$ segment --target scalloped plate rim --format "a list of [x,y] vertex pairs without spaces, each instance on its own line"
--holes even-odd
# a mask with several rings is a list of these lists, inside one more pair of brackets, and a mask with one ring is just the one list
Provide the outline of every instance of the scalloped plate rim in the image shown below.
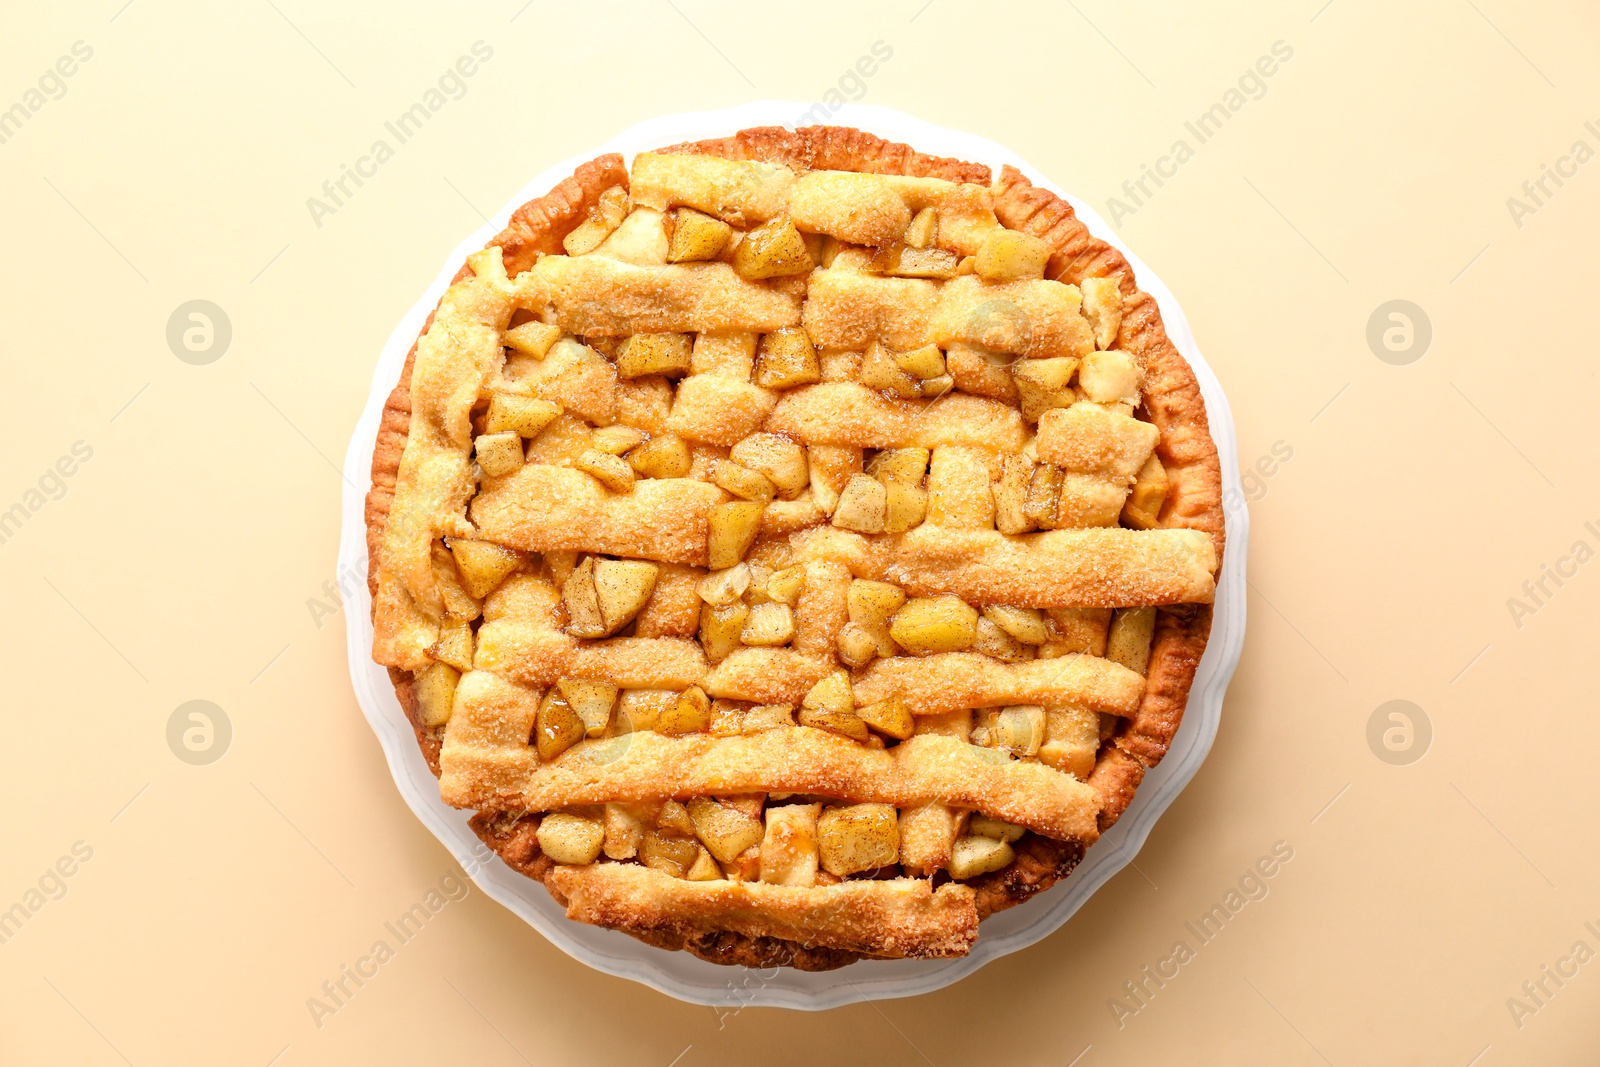
[[[597,970],[643,984],[680,1001],[720,1008],[769,1007],[820,1010],[866,1001],[917,995],[947,987],[996,959],[1034,944],[1062,926],[1095,891],[1137,856],[1155,822],[1199,769],[1219,728],[1222,700],[1242,649],[1245,624],[1244,582],[1249,516],[1243,506],[1225,510],[1228,542],[1219,579],[1211,636],[1195,678],[1182,724],[1164,761],[1147,774],[1126,814],[1095,844],[1068,878],[1030,901],[987,919],[969,956],[941,961],[861,961],[839,971],[756,970],[711,964],[685,952],[662,951],[623,934],[570,921],[543,886],[501,864],[467,826],[468,814],[444,805],[384,669],[371,661],[371,605],[364,579],[346,602],[347,646],[352,686],[405,801],[484,893],[517,914],[563,952]],[[346,451],[338,573],[366,574],[364,505],[380,413],[423,322],[465,259],[502,229],[517,206],[548,191],[581,163],[612,150],[629,157],[637,150],[720,136],[755,125],[784,125],[784,118],[802,115],[808,104],[758,100],[735,108],[664,116],[637,124],[592,151],[552,166],[529,182],[488,222],[453,250],[440,273],[394,329],[381,352],[367,403]],[[1091,231],[1126,254],[1144,290],[1156,298],[1169,336],[1192,366],[1201,387],[1221,465],[1225,500],[1243,501],[1232,416],[1220,383],[1204,360],[1176,298],[1091,207],[1058,187],[1035,168],[994,142],[879,106],[847,104],[829,116],[829,124],[850,125],[930,152],[986,163],[995,169],[1009,162],[1035,183],[1066,198]]]

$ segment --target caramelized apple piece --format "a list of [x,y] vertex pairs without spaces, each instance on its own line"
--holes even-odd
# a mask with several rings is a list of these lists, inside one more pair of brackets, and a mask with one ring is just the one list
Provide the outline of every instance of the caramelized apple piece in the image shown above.
[[748,280],[756,280],[809,273],[814,267],[814,263],[799,232],[787,215],[780,215],[748,232],[734,251],[732,265],[739,275]]
[[772,499],[776,494],[776,487],[765,475],[730,460],[718,460],[712,467],[712,482],[730,493],[743,499],[764,502]]
[[629,464],[618,456],[608,454],[597,449],[587,449],[572,461],[572,466],[591,475],[610,491],[616,493],[630,493],[635,480],[635,472]]
[[946,351],[946,366],[956,388],[971,394],[1001,401],[1014,406],[1018,401],[1016,387],[1008,368],[1019,358],[1008,354],[991,352],[977,346],[962,342],[953,342]]
[[626,190],[619,185],[610,188],[601,194],[595,206],[590,209],[589,217],[563,238],[563,248],[569,256],[580,256],[594,250],[614,231],[621,225],[629,210],[629,198]]
[[885,274],[900,277],[946,280],[954,277],[959,273],[960,259],[953,251],[935,248],[917,249],[901,245],[880,263],[880,257],[874,257],[874,266]]
[[480,600],[499,585],[501,581],[520,565],[524,557],[521,552],[491,542],[452,538],[448,544],[467,592]]
[[1008,843],[1016,842],[1026,831],[1023,827],[975,812],[970,819],[967,827],[969,834],[986,837]]
[[732,227],[725,222],[687,207],[677,207],[668,214],[670,235],[666,261],[674,263],[713,260],[722,256],[732,237]]
[[1024,505],[1024,516],[1034,526],[1041,529],[1054,529],[1059,504],[1062,476],[1061,468],[1048,464],[1038,464],[1033,471]]
[[1137,529],[1153,529],[1159,525],[1159,516],[1169,491],[1169,479],[1160,460],[1153,452],[1146,460],[1137,475],[1136,480],[1125,502],[1120,516],[1123,523]]
[[1129,354],[1120,350],[1092,352],[1084,358],[1078,372],[1078,381],[1087,398],[1098,403],[1122,403],[1137,406],[1140,396],[1141,375],[1138,366]]
[[639,476],[647,478],[675,478],[688,476],[692,468],[692,458],[688,445],[682,438],[672,434],[661,434],[640,445],[627,454],[627,460]]
[[560,337],[562,332],[557,326],[536,321],[530,321],[504,331],[502,338],[503,342],[514,351],[538,359],[544,359],[549,350]]
[[760,845],[755,845],[739,854],[731,863],[722,865],[724,876],[731,880],[742,882],[756,881],[759,877],[760,863]]
[[774,572],[765,583],[766,594],[774,601],[792,608],[797,605],[804,585],[806,572],[804,565],[797,565]]
[[578,416],[568,413],[557,417],[538,437],[530,442],[526,454],[526,462],[531,464],[566,465],[591,446],[592,429],[588,423]]
[[1010,706],[993,713],[988,723],[990,732],[989,742],[992,747],[1007,749],[1019,756],[1035,756],[1044,742],[1046,730],[1046,716],[1043,708],[1039,706]]
[[995,517],[996,529],[1001,533],[1013,535],[1024,533],[1034,528],[1033,522],[1028,518],[1025,506],[1034,466],[1033,461],[1024,455],[1013,454],[1002,457],[1002,471],[1000,479],[994,486]]
[[474,442],[477,463],[486,475],[498,477],[513,473],[523,465],[523,448],[521,438],[515,430],[479,435]]
[[684,878],[692,868],[703,848],[695,838],[687,836],[673,836],[657,830],[647,830],[642,836],[639,848],[639,858],[645,866],[677,878]]
[[753,559],[747,561],[750,579],[745,599],[752,607],[774,601],[772,597],[768,595],[766,587],[772,575],[773,571],[767,559]]
[[837,505],[839,496],[852,474],[860,473],[862,469],[862,450],[856,447],[813,445],[808,447],[809,483],[811,487],[813,500],[823,513],[831,516]]
[[1056,655],[1079,653],[1100,656],[1104,655],[1108,630],[1112,614],[1112,609],[1080,608],[1053,608],[1045,611],[1049,620],[1050,638],[1041,649],[1041,659],[1047,650]]
[[888,349],[874,341],[864,353],[859,375],[860,383],[870,389],[893,393],[907,400],[921,396],[920,380],[902,368]]
[[430,650],[430,655],[436,660],[449,664],[460,671],[472,670],[474,651],[474,633],[465,620],[447,618],[442,622],[436,642]]
[[443,541],[437,541],[431,546],[432,570],[435,583],[445,614],[445,621],[469,622],[481,616],[481,601],[469,592],[452,553]]
[[536,831],[536,835],[541,851],[552,860],[560,864],[583,865],[593,863],[600,853],[605,835],[602,822],[564,813],[549,813],[542,817]]
[[915,719],[904,700],[897,696],[855,709],[855,714],[874,730],[898,740],[906,740],[914,734]]
[[984,836],[970,835],[958,838],[953,845],[948,870],[952,878],[959,880],[974,878],[1003,868],[1011,863],[1015,854],[1010,844]]
[[719,662],[741,645],[739,639],[751,608],[740,600],[725,606],[717,607],[707,604],[702,606],[700,617],[699,637],[708,660],[713,664]]
[[607,635],[617,632],[635,617],[648,600],[655,587],[659,572],[658,564],[636,560],[612,560],[600,559],[594,563],[594,580],[601,617]]
[[893,640],[908,652],[915,655],[960,651],[971,647],[976,636],[977,611],[957,597],[947,595],[929,598],[913,598],[890,619],[889,633]]
[[825,677],[815,684],[805,697],[798,715],[798,724],[829,730],[860,741],[867,741],[868,732],[865,722],[855,714],[853,697],[847,673],[838,671]]
[[781,390],[821,381],[820,363],[815,348],[802,327],[786,327],[761,336],[754,369],[754,383],[762,388]]
[[659,719],[673,710],[681,694],[672,690],[660,689],[621,690],[611,725],[607,731],[608,737],[654,729]]
[[413,686],[413,695],[417,702],[419,715],[423,725],[429,727],[444,726],[451,718],[455,693],[460,675],[459,670],[446,663],[435,661],[416,674]]
[[715,859],[722,863],[732,863],[741,852],[763,841],[762,820],[708,797],[695,797],[688,801],[687,808],[696,835]]
[[603,823],[603,851],[607,857],[616,860],[632,859],[637,855],[644,830],[643,821],[627,805],[616,803],[607,803],[604,808]]
[[759,878],[763,883],[807,887],[815,884],[821,854],[817,829],[821,804],[791,804],[767,809],[763,837],[761,841]]
[[903,242],[908,248],[923,249],[932,244],[937,232],[937,217],[934,207],[924,207],[915,215],[905,231]]
[[1011,375],[1017,390],[1023,419],[1035,423],[1046,410],[1070,407],[1077,398],[1070,384],[1079,364],[1077,358],[1061,356],[1042,359],[1019,360],[1011,365]]
[[1114,613],[1109,631],[1105,653],[1106,658],[1142,675],[1147,673],[1156,618],[1156,607],[1139,607],[1119,609]]
[[898,818],[893,805],[878,803],[863,803],[829,808],[820,814],[817,831],[821,866],[830,873],[840,877],[897,863],[899,852]]
[[782,727],[790,727],[795,725],[792,705],[757,705],[746,710],[741,723],[741,732],[748,735]]
[[694,824],[685,805],[673,799],[668,799],[662,803],[655,820],[658,829],[668,833],[683,836],[694,836]]
[[919,487],[896,481],[884,482],[885,498],[884,533],[901,533],[923,523],[929,506],[929,494]]
[[585,736],[585,725],[568,704],[558,689],[553,688],[545,693],[537,712],[533,738],[540,761],[553,760]]
[[604,733],[610,722],[612,709],[618,696],[618,686],[612,682],[563,678],[556,683],[568,705],[584,723],[586,736],[597,737]]
[[803,699],[802,709],[854,711],[855,705],[849,675],[843,671],[834,671],[816,682]]
[[717,607],[727,606],[741,599],[750,585],[750,569],[747,563],[742,562],[730,568],[709,572],[697,583],[696,592],[705,603]]
[[591,438],[591,443],[594,449],[612,456],[621,456],[637,447],[645,440],[645,434],[636,428],[625,425],[617,424],[595,430]]
[[914,486],[920,486],[927,471],[931,453],[929,449],[917,447],[909,447],[880,450],[866,467],[866,473],[885,483],[895,481]]
[[1017,640],[986,616],[977,619],[973,650],[990,656],[1003,662],[1016,662],[1033,657],[1033,653],[1031,648]]
[[762,432],[752,434],[735,444],[730,451],[730,459],[734,462],[764,475],[784,499],[795,499],[809,482],[809,468],[806,450],[803,445],[787,437],[775,434]]
[[702,881],[721,880],[724,876],[721,868],[706,847],[702,845],[696,859],[685,874],[685,878],[690,881]]
[[865,534],[882,533],[885,527],[887,497],[882,482],[863,474],[851,475],[840,495],[832,516],[832,524],[837,527]]
[[524,438],[535,438],[557,417],[562,414],[562,406],[546,400],[498,392],[491,395],[490,405],[485,417],[485,432],[491,434],[513,432]]
[[852,621],[871,627],[886,627],[889,619],[906,603],[906,595],[899,587],[889,583],[864,579],[853,579],[848,594],[848,610]]
[[763,647],[776,647],[786,645],[793,640],[796,630],[793,611],[786,605],[774,602],[755,604],[751,609],[740,635],[740,642],[746,646]]
[[1006,282],[1042,278],[1050,251],[1049,246],[1039,238],[1013,230],[997,228],[988,233],[978,251],[974,268],[979,277],[992,282]]
[[[879,647],[878,638],[870,631],[852,622],[846,624],[840,631],[836,641],[836,650],[841,661],[852,668],[864,666],[879,655]],[[886,630],[883,635],[884,640],[888,640]]]
[[875,642],[875,655],[886,657],[896,655],[897,648],[889,633],[889,621],[906,603],[906,595],[900,588],[889,583],[861,579],[851,580],[847,596],[847,609],[851,625],[860,629]]
[[711,720],[710,700],[701,688],[694,686],[684,691],[674,705],[658,717],[654,729],[662,734],[675,735],[703,732],[709,728]]
[[593,557],[585,557],[574,570],[562,587],[562,601],[567,611],[568,619],[567,630],[572,636],[591,639],[605,636],[607,632],[601,611],[595,581],[595,561]]
[[913,350],[897,354],[893,357],[896,364],[903,370],[920,380],[935,378],[946,373],[946,365],[944,355],[936,345],[929,344]]
[[[1080,706],[1066,705],[1046,708],[1046,739],[1038,754],[1040,761],[1057,770],[1073,774],[1081,780],[1086,780],[1093,771],[1096,757],[1101,741],[1101,715]],[[1104,716],[1115,728],[1116,716]]]
[[1025,644],[1032,645],[1042,645],[1049,636],[1044,614],[1038,609],[1017,607],[1005,605],[986,605],[982,610],[983,614],[1012,637]]
[[719,698],[712,701],[709,731],[713,736],[722,737],[736,736],[744,732],[744,719],[746,708],[743,702]]
[[867,741],[867,724],[855,712],[841,712],[813,707],[802,707],[795,720],[800,725],[823,729],[846,737],[850,737],[851,741]]
[[758,534],[765,504],[760,502],[735,502],[713,506],[709,516],[708,564],[711,569],[720,569],[732,566],[743,559]]
[[619,378],[631,379],[647,375],[679,376],[689,373],[693,339],[686,333],[634,334],[624,340],[618,350],[615,369]]

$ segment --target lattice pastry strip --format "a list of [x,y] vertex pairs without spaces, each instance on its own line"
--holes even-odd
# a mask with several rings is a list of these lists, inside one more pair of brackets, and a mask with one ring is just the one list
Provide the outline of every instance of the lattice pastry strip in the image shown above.
[[933,178],[840,171],[796,174],[788,168],[759,162],[722,160],[712,156],[640,153],[634,160],[630,188],[635,202],[659,210],[685,205],[743,227],[789,213],[801,229],[860,245],[887,245],[902,238],[918,213],[931,209],[937,222],[929,240],[964,255],[977,253],[986,234],[998,226],[986,189]]
[[513,314],[512,294],[502,266],[500,249],[493,247],[470,258],[474,276],[450,288],[434,316],[433,325],[419,343],[412,374],[410,434],[397,476],[397,490],[387,520],[382,548],[383,566],[374,603],[377,632],[374,654],[381,663],[418,671],[430,663],[425,649],[434,644],[446,607],[434,579],[432,548],[436,535],[468,532],[462,514],[473,489],[469,414],[486,380],[500,368],[502,331]]
[[599,925],[659,927],[716,934],[731,930],[752,937],[775,938],[808,944],[818,940],[818,916],[827,916],[829,947],[889,958],[936,958],[965,956],[977,934],[978,918],[970,888],[952,883],[934,889],[924,880],[852,881],[822,889],[775,885],[759,881],[685,881],[660,875],[654,869],[620,863],[558,868],[552,875],[552,888],[568,901],[569,917]]
[[474,671],[463,676],[442,754],[442,782],[447,800],[465,806],[500,806],[535,810],[689,795],[737,795],[768,791],[819,794],[842,792],[854,800],[902,805],[932,800],[977,810],[1058,837],[1093,836],[1095,807],[1092,791],[1080,782],[1037,763],[1011,763],[995,751],[934,734],[918,736],[886,750],[859,745],[828,731],[780,726],[741,736],[716,736],[702,731],[672,736],[653,730],[632,731],[580,742],[546,761],[528,746],[524,730],[534,730],[543,692],[501,679],[490,671]]

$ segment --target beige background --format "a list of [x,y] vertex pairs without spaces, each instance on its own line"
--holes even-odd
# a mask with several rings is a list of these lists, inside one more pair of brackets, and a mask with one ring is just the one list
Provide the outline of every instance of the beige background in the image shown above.
[[[1590,347],[1592,245],[1600,232],[1600,165],[1582,166],[1517,222],[1506,202],[1600,121],[1593,8],[1487,0],[1191,5],[979,5],[957,1],[783,5],[784,17],[708,0],[590,5],[581,19],[543,1],[495,0],[440,13],[277,0],[224,5],[112,0],[8,11],[0,41],[0,109],[17,102],[79,40],[94,54],[0,149],[6,349],[0,407],[0,510],[19,502],[78,440],[94,453],[0,548],[8,718],[0,910],[55,890],[0,949],[0,1059],[8,1063],[536,1063],[901,1062],[1365,1064],[1550,1064],[1586,1061],[1600,1033],[1600,963],[1530,999],[1521,988],[1600,930],[1593,654],[1600,565],[1582,567],[1518,625],[1506,602],[1580,541],[1600,549],[1595,440],[1580,424],[1598,400]],[[1212,756],[1135,861],[1058,933],[939,994],[814,1014],[696,1008],[582,968],[477,891],[447,908],[320,1028],[305,1003],[455,867],[402,803],[348,687],[342,615],[312,616],[334,574],[342,455],[384,338],[457,242],[533,174],[649,116],[768,97],[819,100],[880,40],[893,57],[848,92],[1004,143],[1099,208],[1151,165],[1278,40],[1294,54],[1119,230],[1178,294],[1234,408],[1243,460],[1293,450],[1254,491],[1249,635]],[[305,203],[479,39],[494,58],[320,228]],[[232,346],[208,366],[180,363],[164,340],[169,314],[196,297],[220,304],[233,324]],[[192,698],[224,708],[234,735],[221,761],[193,767],[168,750],[168,716]],[[1420,361],[1390,366],[1368,349],[1368,316],[1397,297],[1424,308],[1434,340]],[[1433,728],[1425,758],[1393,766],[1368,747],[1368,717],[1389,699],[1414,701]],[[1187,930],[1280,840],[1294,856],[1209,945]],[[1109,1002],[1182,939],[1196,956],[1120,1026]],[[93,856],[59,884],[44,874],[79,841]]]

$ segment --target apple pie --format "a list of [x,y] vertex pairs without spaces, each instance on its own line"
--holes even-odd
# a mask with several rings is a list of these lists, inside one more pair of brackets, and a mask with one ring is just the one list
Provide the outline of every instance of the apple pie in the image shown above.
[[474,811],[473,828],[508,865],[543,883],[571,917],[721,963],[827,969],[862,958],[942,958],[967,954],[985,916],[1022,902],[1067,876],[1171,744],[1207,637],[1224,532],[1218,461],[1198,384],[1122,255],[1088,233],[1067,203],[1016,172],[930,156],[851,128],[769,128],[585,163],[469,258],[427,322],[383,411],[366,510],[377,663],[385,665],[447,804]]

